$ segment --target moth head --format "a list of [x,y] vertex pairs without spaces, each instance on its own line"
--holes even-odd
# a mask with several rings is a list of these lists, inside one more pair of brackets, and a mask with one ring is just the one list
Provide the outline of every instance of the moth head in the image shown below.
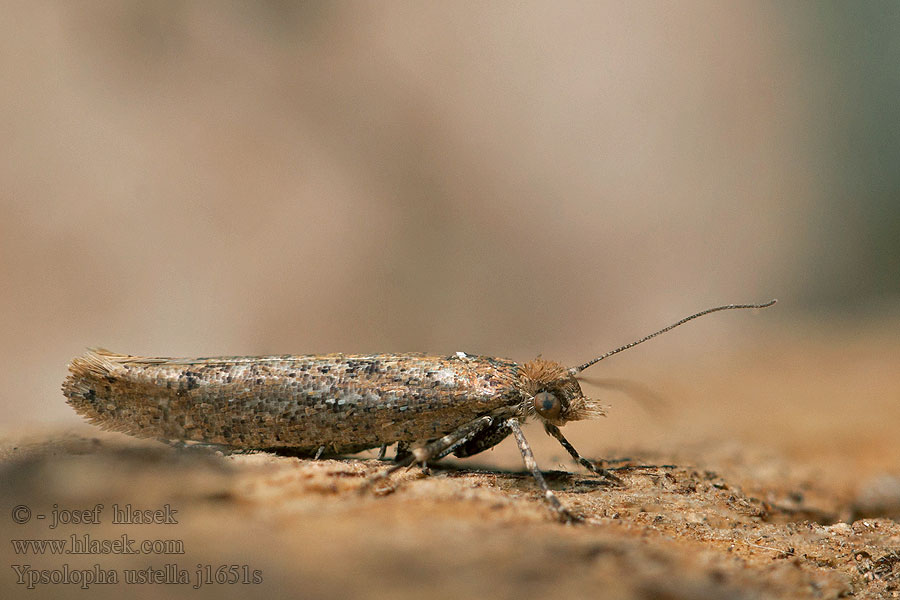
[[714,312],[737,309],[760,309],[775,305],[776,299],[768,302],[757,304],[732,304],[707,309],[686,317],[662,329],[606,353],[579,366],[568,368],[558,363],[538,358],[521,366],[520,387],[528,400],[527,415],[535,414],[544,421],[557,426],[563,425],[569,421],[592,418],[605,415],[604,407],[598,402],[584,396],[577,378],[578,374],[600,361],[656,337],[692,320]]
[[538,358],[520,366],[522,391],[527,401],[526,411],[553,425],[561,426],[570,421],[600,417],[607,413],[598,401],[585,397],[573,371],[559,363]]

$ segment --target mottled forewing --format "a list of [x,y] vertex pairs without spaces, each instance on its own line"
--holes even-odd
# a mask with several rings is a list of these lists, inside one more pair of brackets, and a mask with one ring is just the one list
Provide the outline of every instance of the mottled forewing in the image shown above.
[[517,380],[518,366],[509,360],[458,354],[442,357],[413,354],[377,355],[327,355],[205,358],[199,359],[148,358],[93,351],[73,361],[63,389],[73,407],[92,422],[105,428],[143,437],[209,442],[242,448],[288,447],[312,451],[323,446],[330,452],[352,452],[398,441],[415,442],[439,437],[480,415],[500,413],[518,402]]

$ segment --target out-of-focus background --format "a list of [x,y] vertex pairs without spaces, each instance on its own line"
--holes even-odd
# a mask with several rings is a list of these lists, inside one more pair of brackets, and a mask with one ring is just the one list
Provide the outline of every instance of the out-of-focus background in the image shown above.
[[[0,564],[5,597],[54,598],[84,595],[78,584],[26,586],[21,569],[135,569],[243,564],[262,571],[260,586],[93,585],[91,597],[194,598],[455,598],[475,596],[657,598],[884,598],[900,589],[897,549],[900,485],[900,2],[485,2],[91,1],[33,0],[4,5],[0,36]],[[533,422],[524,429],[541,467],[564,504],[587,519],[585,527],[564,527],[553,520],[511,439],[472,459],[397,473],[378,493],[358,494],[363,480],[386,465],[374,460],[306,461],[266,454],[201,457],[91,428],[66,405],[60,389],[68,361],[89,346],[151,356],[462,351],[526,360],[538,355],[576,365],[705,307],[780,299],[766,311],[717,313],[595,366],[585,392],[613,405],[606,419],[567,425],[565,433],[586,458],[631,461],[619,472],[627,485],[613,489],[579,467]],[[16,543],[70,536],[181,540],[185,554],[59,556]],[[35,513],[106,506],[101,522],[50,529],[39,518],[18,520],[15,505]],[[150,510],[173,505],[178,526],[110,523],[113,503]]]
[[893,3],[515,3],[69,2],[39,0],[5,6],[0,43],[0,278],[0,411],[3,431],[78,422],[59,391],[67,361],[91,345],[144,355],[188,355],[421,351],[445,354],[459,350],[526,360],[537,354],[575,364],[709,305],[780,298],[779,306],[762,314],[719,314],[615,359],[619,366],[666,372],[740,351],[765,352],[779,341],[817,336],[839,365],[849,333],[865,331],[882,340],[900,331],[900,79],[900,6]]

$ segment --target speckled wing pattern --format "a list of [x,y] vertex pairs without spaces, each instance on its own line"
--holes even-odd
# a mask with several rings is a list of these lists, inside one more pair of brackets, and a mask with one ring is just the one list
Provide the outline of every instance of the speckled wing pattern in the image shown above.
[[324,446],[327,453],[350,453],[400,441],[411,443],[438,438],[483,415],[506,417],[515,415],[523,398],[517,384],[520,366],[509,360],[458,353],[446,357],[416,354],[353,355],[335,354],[328,355],[192,358],[151,358],[116,354],[99,348],[73,360],[68,367],[71,373],[62,386],[65,395],[75,410],[97,426],[141,437],[220,444],[237,448],[291,448],[301,452],[314,452]]

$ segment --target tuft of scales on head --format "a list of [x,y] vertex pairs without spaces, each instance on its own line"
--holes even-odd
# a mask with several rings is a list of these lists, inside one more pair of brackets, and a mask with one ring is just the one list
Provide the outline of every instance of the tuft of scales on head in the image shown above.
[[605,409],[598,401],[585,397],[578,382],[570,369],[560,363],[538,358],[520,365],[520,376],[519,389],[531,400],[543,397],[550,403],[555,399],[560,403],[557,411],[550,404],[547,411],[543,411],[532,402],[528,403],[529,415],[535,415],[552,424],[559,426],[571,421],[596,418],[607,415]]

